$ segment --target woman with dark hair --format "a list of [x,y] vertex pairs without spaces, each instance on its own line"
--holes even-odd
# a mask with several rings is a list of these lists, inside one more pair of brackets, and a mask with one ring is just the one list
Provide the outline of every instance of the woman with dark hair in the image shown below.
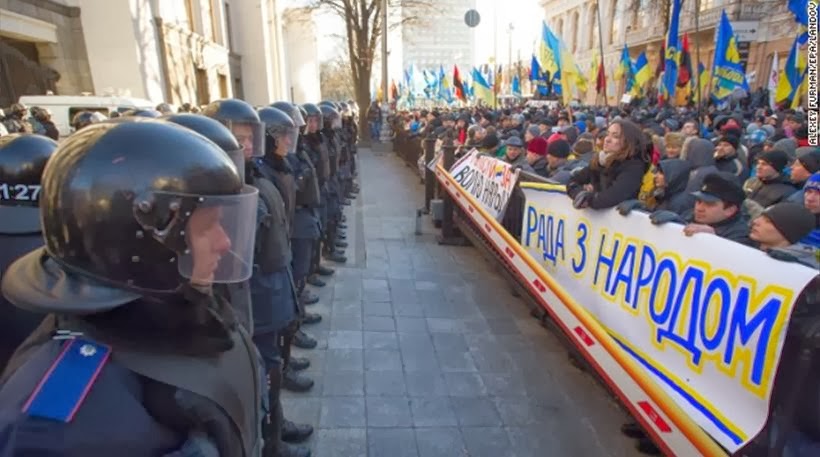
[[616,120],[609,124],[603,148],[588,166],[573,174],[567,186],[567,193],[573,200],[573,205],[577,208],[605,209],[613,207],[624,201],[637,198],[641,187],[643,177],[648,167],[647,149],[643,133],[637,125],[628,120]]

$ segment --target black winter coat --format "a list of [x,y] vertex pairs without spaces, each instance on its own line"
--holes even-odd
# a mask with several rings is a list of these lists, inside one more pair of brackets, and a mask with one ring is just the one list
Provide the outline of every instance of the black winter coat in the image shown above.
[[624,201],[637,198],[641,187],[643,177],[647,169],[647,163],[639,158],[631,158],[626,160],[613,163],[608,168],[594,169],[588,166],[572,177],[567,185],[567,194],[574,199],[576,195],[582,191],[585,184],[592,184],[594,193],[593,197],[590,203],[590,208],[597,209],[604,209],[613,207]]

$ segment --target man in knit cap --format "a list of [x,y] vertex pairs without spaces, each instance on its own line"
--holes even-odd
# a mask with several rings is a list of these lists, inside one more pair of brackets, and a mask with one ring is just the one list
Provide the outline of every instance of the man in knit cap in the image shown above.
[[783,172],[789,161],[789,156],[784,152],[776,149],[762,154],[758,157],[756,169],[757,173],[755,178],[749,180],[744,186],[748,194],[748,198],[765,208],[785,200],[797,190]]
[[527,161],[537,174],[545,177],[548,176],[546,155],[547,153],[547,141],[542,137],[538,137],[529,142],[527,146]]
[[671,132],[664,135],[665,152],[666,150],[665,158],[672,159],[679,158],[683,145],[685,137],[682,133],[678,132]]
[[520,169],[526,172],[535,173],[535,170],[531,167],[527,161],[526,156],[523,152],[524,148],[524,142],[517,136],[510,136],[505,142],[505,154],[502,159],[517,169]]
[[803,189],[803,205],[815,216],[815,229],[805,238],[801,242],[814,247],[820,250],[820,172],[815,172],[806,182]]
[[773,257],[785,260],[797,262],[816,268],[820,268],[816,254],[816,248],[798,242],[813,231],[816,225],[815,216],[803,206],[790,203],[779,203],[766,209],[761,216],[753,220],[750,234],[750,238],[759,244],[759,248]]
[[796,159],[792,165],[790,175],[790,180],[799,190],[786,199],[792,203],[803,204],[804,188],[807,181],[812,175],[820,170],[820,148],[812,147],[808,147],[801,147],[796,150]]
[[570,160],[571,148],[569,143],[564,140],[556,140],[548,145],[546,159],[547,163],[546,174],[547,178],[559,184],[566,185],[569,181],[572,170],[578,167],[583,167],[585,163],[578,160]]
[[734,174],[741,182],[747,179],[749,175],[746,155],[741,150],[738,136],[728,134],[722,136],[717,142],[715,150],[715,166],[722,172],[726,172]]

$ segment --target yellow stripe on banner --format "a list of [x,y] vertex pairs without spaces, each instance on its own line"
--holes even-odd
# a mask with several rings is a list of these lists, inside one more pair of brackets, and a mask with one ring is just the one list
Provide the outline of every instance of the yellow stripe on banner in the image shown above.
[[540,190],[553,191],[566,192],[566,186],[559,184],[542,183],[534,182],[520,182],[519,186],[523,188],[537,189]]
[[[601,345],[606,350],[640,387],[663,411],[689,441],[706,457],[727,457],[727,452],[693,421],[659,385],[649,379],[642,367],[620,348],[603,326],[585,309],[533,259],[514,237],[507,232],[501,224],[488,214],[472,195],[464,191],[440,163],[437,168],[487,221],[496,231],[554,293],[579,321],[583,323]],[[565,186],[537,183],[519,183],[522,187],[535,189],[544,186],[552,188],[547,190],[560,190]]]

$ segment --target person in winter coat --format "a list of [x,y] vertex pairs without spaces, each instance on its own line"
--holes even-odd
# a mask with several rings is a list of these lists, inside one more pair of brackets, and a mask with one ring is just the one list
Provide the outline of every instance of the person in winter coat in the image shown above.
[[815,216],[815,229],[800,242],[814,247],[820,250],[820,172],[816,172],[807,180],[803,190],[803,206],[807,209]]
[[820,148],[812,147],[799,147],[796,152],[797,158],[792,165],[789,177],[791,181],[799,190],[787,198],[787,201],[799,204],[803,204],[804,194],[804,187],[807,181],[812,175],[820,170]]
[[762,215],[753,220],[749,238],[759,243],[759,248],[776,258],[798,262],[814,268],[820,268],[817,257],[816,248],[800,243],[800,240],[810,234],[815,227],[815,216],[807,209],[800,205],[789,203],[779,203],[767,208]]
[[738,177],[739,181],[742,182],[748,178],[749,174],[745,152],[740,147],[739,137],[732,135],[724,135],[718,141],[714,152],[715,160],[715,165],[719,171],[731,173]]
[[643,178],[648,166],[645,157],[646,147],[643,133],[637,125],[628,120],[616,120],[610,124],[603,149],[588,166],[573,173],[567,186],[567,193],[576,208],[604,209],[613,207],[626,200],[637,198]]
[[505,149],[505,153],[503,160],[511,165],[516,169],[520,169],[526,172],[535,174],[535,170],[530,165],[527,160],[526,154],[523,153],[524,145],[523,141],[517,136],[509,137],[505,142],[506,147]]
[[789,158],[785,152],[776,149],[762,154],[758,158],[756,170],[756,177],[749,180],[744,186],[748,194],[748,198],[765,208],[785,200],[798,190],[795,187],[783,173],[783,171],[788,162]]
[[527,144],[527,150],[526,157],[527,161],[537,174],[544,177],[548,176],[546,155],[547,153],[547,140],[542,137],[536,137]]
[[700,190],[706,176],[715,173],[719,171],[715,165],[714,156],[714,146],[710,141],[696,137],[689,137],[684,143],[681,155],[681,159],[688,161],[692,167],[690,174],[689,181],[686,188],[686,192],[694,192]]
[[654,180],[655,187],[654,196],[657,203],[656,210],[666,210],[674,212],[686,218],[692,213],[695,203],[695,197],[690,193],[685,191],[689,180],[689,176],[692,166],[690,162],[679,159],[666,159],[659,162],[655,175]]
[[571,153],[571,148],[569,143],[564,140],[557,140],[548,145],[546,158],[547,162],[547,178],[557,183],[565,185],[569,182],[572,170],[577,168],[586,166],[588,164],[582,161],[570,159]]

